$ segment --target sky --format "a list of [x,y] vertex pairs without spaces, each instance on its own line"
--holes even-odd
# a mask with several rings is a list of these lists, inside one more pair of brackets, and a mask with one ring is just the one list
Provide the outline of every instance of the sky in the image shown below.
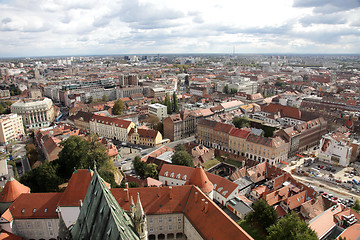
[[340,54],[360,54],[360,0],[220,0],[86,0],[0,0],[0,57],[94,55],[123,54],[208,53],[231,53],[235,50],[237,54],[259,53]]

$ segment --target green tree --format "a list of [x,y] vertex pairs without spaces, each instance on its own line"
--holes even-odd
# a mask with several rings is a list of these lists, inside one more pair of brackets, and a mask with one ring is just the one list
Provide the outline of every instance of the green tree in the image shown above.
[[226,84],[223,89],[223,91],[225,94],[229,94],[230,93],[229,89],[229,85],[227,84]]
[[174,147],[175,152],[182,151],[186,151],[186,149],[184,145],[183,144],[179,144]]
[[230,91],[231,94],[235,94],[239,91],[235,88],[231,88]]
[[94,100],[92,96],[90,96],[88,103],[90,104],[94,102]]
[[136,156],[133,161],[133,166],[136,173],[138,175],[142,178],[144,178],[145,174],[146,165],[148,165],[144,162],[140,160],[142,159],[138,156]]
[[191,155],[185,151],[176,151],[172,157],[172,163],[176,165],[180,165],[193,167],[194,166],[193,159]]
[[269,234],[266,240],[276,240],[280,239],[293,240],[318,240],[316,233],[311,229],[309,227],[307,223],[299,219],[296,213],[292,212],[292,213],[288,214],[283,218],[279,220],[276,224],[271,225],[267,230]]
[[166,107],[167,105],[167,113],[170,114],[172,113],[172,106],[168,93],[166,93],[164,102],[163,103]]
[[102,97],[102,101],[106,102],[109,101],[108,96],[104,94]]
[[356,199],[352,208],[356,211],[360,213],[360,201],[357,199]]
[[185,86],[188,87],[189,85],[189,75],[185,75]]
[[150,177],[156,179],[158,178],[158,173],[157,168],[158,166],[156,164],[152,163],[148,164],[146,164],[144,178]]
[[172,99],[172,102],[173,112],[177,113],[179,110],[177,96],[175,91],[174,91]]
[[124,109],[124,103],[121,99],[117,99],[119,100],[115,101],[112,111],[114,115],[122,115],[122,113]]
[[236,117],[233,119],[233,123],[235,127],[240,128],[246,127],[250,127],[250,122],[248,118],[244,117]]
[[98,172],[99,174],[104,180],[105,181],[110,184],[112,188],[114,188],[118,187],[118,186],[115,181],[115,177],[113,172],[109,170],[104,169],[100,169]]
[[268,205],[266,201],[262,199],[259,200],[252,205],[252,207],[254,211],[250,213],[246,216],[246,220],[249,222],[255,222],[260,226],[261,226],[264,231],[270,226],[276,222],[278,218],[277,212],[276,211],[273,207]]
[[93,169],[96,162],[97,171],[105,170],[114,171],[114,166],[110,160],[110,158],[108,155],[107,149],[98,139],[96,135],[91,134],[87,139],[84,139],[79,136],[71,136],[60,144],[63,147],[59,154],[59,158],[55,161],[59,166],[58,171],[60,176],[65,179],[69,179],[73,173],[74,169]]
[[62,179],[58,176],[57,165],[53,163],[43,163],[38,167],[28,172],[27,172],[21,177],[20,182],[25,185],[31,188],[31,192],[50,192],[57,191],[58,189],[58,185],[62,183]]

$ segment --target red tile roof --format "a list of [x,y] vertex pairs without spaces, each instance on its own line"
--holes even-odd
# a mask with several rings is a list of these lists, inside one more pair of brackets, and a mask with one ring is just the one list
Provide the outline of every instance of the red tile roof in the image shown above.
[[213,189],[213,185],[207,176],[205,172],[202,167],[196,167],[193,171],[191,175],[190,179],[188,182],[189,185],[194,185],[198,187],[205,193],[210,193]]
[[297,119],[301,119],[301,113],[299,109],[294,107],[286,106],[284,106],[279,104],[269,103],[271,104],[262,106],[262,110],[266,112],[275,113],[276,113],[280,112],[282,115],[283,116],[289,117]]
[[54,218],[58,219],[58,214],[56,211],[58,203],[63,193],[24,193],[19,196],[9,208],[10,211],[14,219],[32,219],[39,218],[43,219]]
[[1,229],[0,232],[0,240],[23,240],[26,238],[23,238],[7,231],[3,229]]
[[241,138],[246,139],[250,133],[250,131],[248,130],[243,129],[233,128],[230,133],[231,136],[237,137]]
[[[216,240],[229,239],[237,239],[241,240],[252,239],[242,228],[229,217],[210,199],[197,188],[193,186],[186,185],[184,186],[162,187],[144,188],[131,188],[127,190],[118,188],[110,190],[113,195],[121,207],[127,211],[130,211],[130,202],[131,196],[135,201],[137,193],[139,193],[144,211],[147,215],[178,213],[183,213],[204,239],[212,239]],[[205,201],[208,202],[207,212],[204,211],[204,207]],[[126,197],[126,190],[129,194],[129,198]],[[197,199],[195,202],[195,195],[197,195]]]
[[10,222],[8,223],[12,222],[13,218],[9,209],[9,208],[1,215],[1,219],[2,218],[8,222]]
[[227,133],[230,133],[233,128],[235,128],[235,126],[233,125],[223,123],[219,122],[218,121],[214,128],[215,131],[219,131]]
[[22,184],[13,178],[10,178],[8,182],[5,185],[4,189],[1,191],[0,196],[0,202],[12,202],[23,193],[30,193],[30,188]]
[[340,237],[342,237],[342,239],[355,240],[359,239],[360,235],[360,223],[357,223],[353,225],[346,229],[344,230],[346,231],[342,232],[338,239],[339,240]]
[[91,179],[93,175],[93,171],[85,169],[80,169],[75,172],[74,172],[71,177],[67,187],[66,188],[58,204],[60,206],[80,206],[80,202],[78,201],[84,201],[85,196]]
[[117,127],[126,128],[128,128],[132,122],[130,121],[110,117],[102,116],[94,114],[90,120],[91,121],[96,121],[97,123],[109,125],[113,125]]
[[[148,129],[138,128],[137,130],[140,137],[143,138],[151,139],[155,139],[159,132],[159,131],[154,130],[150,129]],[[133,132],[134,134],[134,128],[131,128],[130,132],[129,130],[129,134],[130,136]]]

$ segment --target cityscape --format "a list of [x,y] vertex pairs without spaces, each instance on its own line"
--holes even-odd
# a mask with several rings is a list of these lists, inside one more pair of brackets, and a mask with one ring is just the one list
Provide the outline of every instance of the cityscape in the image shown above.
[[359,46],[360,6],[359,1],[279,1],[270,2],[259,0],[249,3],[218,2],[126,1],[85,2],[81,1],[0,1],[0,143],[0,239],[59,240],[92,239],[187,240],[274,240],[278,239],[297,240],[360,240],[360,50]]

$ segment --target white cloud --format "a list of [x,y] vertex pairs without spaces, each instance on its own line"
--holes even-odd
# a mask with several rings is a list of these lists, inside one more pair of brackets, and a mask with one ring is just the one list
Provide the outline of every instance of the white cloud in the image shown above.
[[220,2],[216,0],[186,0],[180,1],[158,0],[65,0],[61,1],[49,0],[3,0],[0,5],[0,57],[15,56],[95,54],[155,53],[230,52],[235,45],[237,53],[267,53],[271,52],[290,53],[359,53],[358,43],[360,39],[360,8],[357,0],[332,1],[322,0],[278,0],[270,1],[264,0],[242,1],[224,0]]

